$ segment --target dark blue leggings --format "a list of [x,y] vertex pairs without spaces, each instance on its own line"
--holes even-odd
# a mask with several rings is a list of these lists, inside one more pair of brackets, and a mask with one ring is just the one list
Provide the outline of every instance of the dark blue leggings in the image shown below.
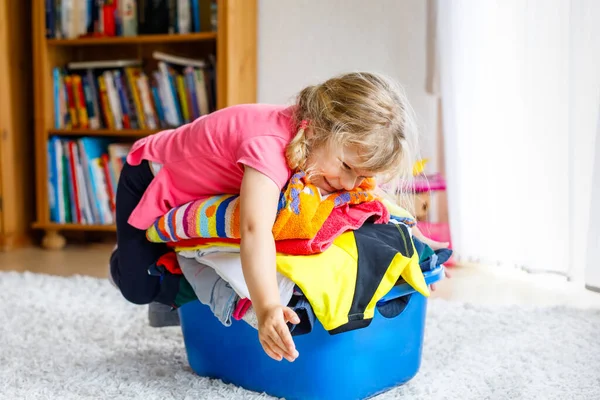
[[138,304],[147,304],[154,301],[171,306],[175,306],[175,299],[179,290],[180,275],[174,275],[167,272],[161,276],[149,275],[148,270],[160,257],[171,250],[164,244],[148,242],[145,230],[140,230],[127,223],[128,219],[154,177],[148,162],[144,161],[139,165],[133,166],[126,163],[123,168],[118,183],[116,202],[117,250],[112,255],[110,261],[110,268],[113,279],[123,295],[128,301]]

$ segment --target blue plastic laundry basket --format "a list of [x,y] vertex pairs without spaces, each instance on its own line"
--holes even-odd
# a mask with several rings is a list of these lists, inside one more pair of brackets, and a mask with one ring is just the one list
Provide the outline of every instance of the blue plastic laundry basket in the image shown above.
[[[378,311],[368,327],[331,336],[317,320],[311,333],[293,337],[300,356],[292,363],[286,361],[276,362],[265,354],[258,340],[257,331],[244,321],[234,321],[230,327],[223,326],[214,316],[208,307],[197,301],[185,305],[179,309],[181,324],[189,363],[192,369],[199,375],[223,380],[250,390],[288,399],[325,399],[329,400],[364,399],[405,383],[415,376],[420,366],[426,313],[427,299],[405,283],[394,287],[378,304],[402,298],[405,307],[401,314],[393,318],[385,318]],[[443,277],[443,266],[424,273],[426,281],[430,285]]]

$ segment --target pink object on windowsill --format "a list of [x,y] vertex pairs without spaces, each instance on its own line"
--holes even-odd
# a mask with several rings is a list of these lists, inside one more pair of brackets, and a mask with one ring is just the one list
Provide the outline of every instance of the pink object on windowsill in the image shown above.
[[420,175],[414,178],[414,191],[417,193],[432,191],[441,191],[446,190],[446,183],[443,177],[438,173],[430,175]]

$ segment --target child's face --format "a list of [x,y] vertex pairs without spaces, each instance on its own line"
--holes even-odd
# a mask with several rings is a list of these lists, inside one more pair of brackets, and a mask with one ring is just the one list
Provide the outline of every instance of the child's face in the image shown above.
[[331,148],[327,145],[312,151],[308,158],[308,164],[314,171],[314,176],[310,182],[320,189],[322,194],[327,194],[342,190],[351,190],[359,186],[365,178],[373,176],[373,174],[355,167],[359,162],[360,158],[357,149],[352,147],[345,147],[342,149]]

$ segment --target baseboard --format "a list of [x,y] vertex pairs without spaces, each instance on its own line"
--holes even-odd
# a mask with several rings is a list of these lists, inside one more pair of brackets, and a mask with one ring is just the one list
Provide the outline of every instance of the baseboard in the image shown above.
[[31,246],[33,243],[32,237],[25,233],[20,234],[0,235],[0,251],[5,252],[24,247]]

